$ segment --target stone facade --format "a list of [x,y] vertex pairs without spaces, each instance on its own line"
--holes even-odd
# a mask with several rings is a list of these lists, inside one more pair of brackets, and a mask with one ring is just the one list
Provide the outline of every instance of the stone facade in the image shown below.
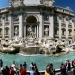
[[68,43],[71,43],[73,39],[74,33],[74,12],[70,10],[60,7],[56,6],[54,6],[54,0],[32,0],[34,1],[30,0],[9,0],[9,4],[10,6],[3,8],[0,9],[0,40],[6,39],[5,40],[11,39],[15,36],[17,36],[21,38],[24,38],[32,36],[34,38],[41,38],[54,39],[55,41],[60,40],[64,41],[68,41]]

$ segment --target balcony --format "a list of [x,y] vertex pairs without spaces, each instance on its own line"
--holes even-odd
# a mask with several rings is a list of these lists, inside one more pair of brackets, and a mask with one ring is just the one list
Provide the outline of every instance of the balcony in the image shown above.
[[61,21],[61,24],[66,24],[66,22],[65,21]]
[[68,28],[72,28],[72,25],[68,25]]
[[71,21],[70,23],[69,21],[69,25],[72,25]]
[[71,39],[72,39],[72,35],[68,35],[68,38]]
[[14,24],[19,24],[19,21],[14,21]]
[[68,30],[71,31],[72,31],[72,28],[69,27]]
[[60,26],[65,27],[66,27],[66,24],[63,24]]
[[9,38],[9,34],[5,34],[5,38]]
[[66,38],[66,35],[61,35],[62,38]]
[[61,25],[62,30],[63,28],[66,29],[66,25],[64,24]]
[[44,24],[50,24],[50,22],[48,21],[44,21]]
[[9,25],[9,21],[5,21],[5,25]]
[[56,38],[60,36],[57,34],[54,35],[55,39]]
[[55,24],[59,24],[58,20],[55,20],[54,22]]

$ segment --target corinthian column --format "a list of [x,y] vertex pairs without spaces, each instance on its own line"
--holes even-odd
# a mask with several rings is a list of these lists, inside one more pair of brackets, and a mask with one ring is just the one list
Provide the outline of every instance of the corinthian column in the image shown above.
[[3,21],[2,19],[3,28],[2,26],[3,29],[2,34],[3,34],[3,38],[4,38],[5,32],[5,25],[4,27],[5,23],[5,16],[3,14],[2,17]]
[[44,27],[43,16],[41,13],[39,16],[40,25],[39,23],[39,36],[41,39],[44,35]]
[[26,37],[26,25],[24,25],[24,37]]
[[68,17],[66,20],[66,39],[68,39]]
[[9,18],[10,25],[9,23],[10,27],[9,34],[10,38],[14,37],[14,30],[13,19],[12,15],[10,13]]
[[23,37],[23,17],[21,13],[19,16],[19,37]]
[[53,15],[50,15],[50,21],[49,32],[49,36],[52,38],[54,38],[54,22]]
[[61,31],[61,17],[59,17],[59,38],[61,39],[62,32]]
[[73,38],[72,38],[74,42],[74,23],[72,20],[72,36]]
[[38,34],[39,30],[38,29],[38,24],[37,27],[37,37],[38,39]]

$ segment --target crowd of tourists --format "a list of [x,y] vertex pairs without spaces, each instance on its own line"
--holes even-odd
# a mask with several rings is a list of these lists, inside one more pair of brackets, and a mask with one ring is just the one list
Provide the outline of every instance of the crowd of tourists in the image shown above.
[[[5,65],[3,68],[3,62],[1,58],[0,61],[0,75],[27,75],[27,65],[25,61],[23,64],[20,64],[19,68],[18,65],[17,62],[16,64],[14,60],[11,65],[12,66]],[[38,71],[38,67],[37,67],[36,63],[34,63],[32,62],[29,67],[30,67],[30,70],[28,75],[56,75],[56,72],[52,63],[49,63],[46,67],[45,73],[43,74]],[[66,59],[65,63],[61,63],[60,68],[61,75],[68,75],[68,73],[71,69],[71,64],[73,68],[72,75],[75,75],[75,58],[72,62],[72,65],[68,59]]]
[[[70,75],[68,74],[70,70],[71,72],[71,65],[73,67],[72,70],[72,75],[75,75],[75,58],[72,62],[72,65],[68,59],[66,59],[65,63],[61,63],[60,67],[60,71],[61,75]],[[48,64],[46,68],[45,75],[55,75],[55,70],[53,66],[53,64]]]
[[[0,75],[27,75],[27,65],[25,61],[24,64],[20,64],[19,68],[18,65],[17,62],[16,64],[14,60],[11,65],[12,66],[5,65],[3,68],[3,62],[4,61],[0,60]],[[29,67],[30,67],[29,75],[40,75],[40,72],[39,74],[38,69],[36,63],[34,63],[32,62]]]

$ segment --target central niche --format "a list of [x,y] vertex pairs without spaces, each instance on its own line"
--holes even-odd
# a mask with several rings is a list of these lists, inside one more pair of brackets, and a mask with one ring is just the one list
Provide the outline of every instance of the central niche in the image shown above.
[[33,23],[37,22],[37,19],[33,16],[29,16],[26,20],[27,23]]

